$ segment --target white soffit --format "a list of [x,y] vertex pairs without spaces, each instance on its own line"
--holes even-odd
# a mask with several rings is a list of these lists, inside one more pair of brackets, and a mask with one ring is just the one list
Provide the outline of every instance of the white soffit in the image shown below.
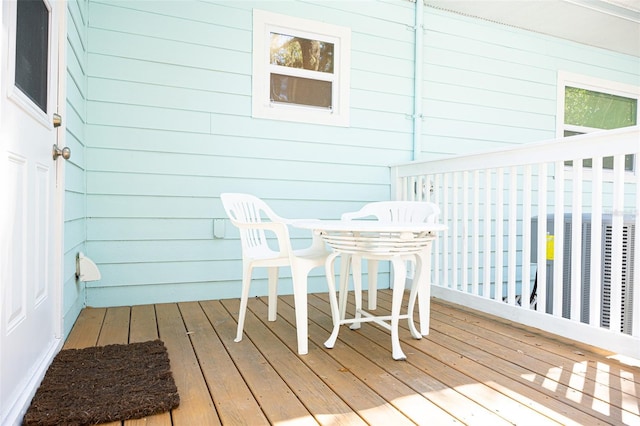
[[469,16],[475,17],[553,36],[633,56],[640,57],[640,0],[425,0],[425,5]]

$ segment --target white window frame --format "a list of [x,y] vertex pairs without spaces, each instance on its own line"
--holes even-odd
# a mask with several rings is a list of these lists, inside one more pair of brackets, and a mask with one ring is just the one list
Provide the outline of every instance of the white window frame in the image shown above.
[[[640,87],[626,84],[563,71],[558,71],[557,98],[557,105],[556,138],[563,138],[565,130],[583,133],[589,133],[604,130],[601,129],[579,126],[565,124],[565,90],[567,86],[572,87],[629,98],[636,99],[638,108],[640,111]],[[633,176],[638,170],[639,165],[638,163],[639,159],[635,157],[632,171],[625,170],[626,176]],[[613,170],[605,170],[604,174],[610,174]],[[568,171],[572,169],[571,166],[567,166]],[[636,117],[640,117],[639,113]]]
[[[349,28],[253,9],[253,55],[252,98],[252,117],[259,118],[349,127],[350,54],[351,42],[351,32]],[[270,101],[270,77],[273,67],[270,63],[270,36],[271,32],[330,42],[334,44],[334,73],[321,78],[332,82],[332,107],[328,109],[301,105],[276,103]],[[309,78],[308,72],[292,68],[288,74]]]

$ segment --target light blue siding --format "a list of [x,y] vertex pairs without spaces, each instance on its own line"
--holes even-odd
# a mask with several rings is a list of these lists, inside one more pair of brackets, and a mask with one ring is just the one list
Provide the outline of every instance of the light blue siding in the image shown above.
[[63,120],[66,131],[64,142],[72,151],[72,158],[65,163],[64,234],[62,315],[63,319],[63,333],[68,334],[85,303],[86,298],[84,285],[76,280],[76,256],[79,251],[85,251],[86,231],[85,168],[86,99],[88,90],[86,77],[88,36],[89,0],[72,0],[67,3],[66,18],[67,26],[66,61],[66,106]]
[[[237,231],[226,221],[225,239],[213,239],[213,218],[226,218],[218,197],[221,192],[250,192],[264,198],[280,215],[294,217],[338,218],[342,212],[359,209],[365,202],[390,198],[389,165],[413,159],[414,49],[415,3],[403,0],[365,1],[79,1],[69,3],[68,94],[68,139],[73,145],[73,160],[67,167],[67,219],[65,231],[65,306],[70,318],[85,301],[84,287],[73,279],[75,253],[83,249],[99,266],[103,279],[86,284],[86,305],[103,306],[239,297],[240,247]],[[561,70],[638,85],[638,59],[425,7],[422,76],[423,123],[420,154],[426,159],[486,150],[550,138],[555,134],[556,74]],[[255,8],[351,28],[350,127],[331,127],[251,118],[252,12]],[[313,271],[310,290],[325,291],[323,270]],[[261,271],[252,294],[265,294],[266,277]],[[305,231],[293,231],[294,244],[299,247],[308,241]],[[292,291],[285,270],[282,291]]]
[[557,108],[557,71],[565,71],[639,86],[640,82],[638,58],[618,54],[543,35],[427,7],[425,13],[423,97],[425,114],[422,136],[422,159],[435,159],[454,154],[462,154],[547,139],[555,138],[555,119]]

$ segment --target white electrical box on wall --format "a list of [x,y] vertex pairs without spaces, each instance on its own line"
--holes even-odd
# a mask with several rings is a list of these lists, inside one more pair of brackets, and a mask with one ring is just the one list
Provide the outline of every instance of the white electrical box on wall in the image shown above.
[[214,219],[213,224],[213,232],[214,238],[219,239],[221,239],[225,237],[225,220],[223,219]]

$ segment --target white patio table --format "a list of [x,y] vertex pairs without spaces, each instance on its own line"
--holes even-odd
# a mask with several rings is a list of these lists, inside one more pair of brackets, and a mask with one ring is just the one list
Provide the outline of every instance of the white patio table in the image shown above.
[[[360,323],[373,321],[391,331],[392,357],[396,360],[407,359],[399,344],[398,325],[400,319],[407,319],[412,336],[416,339],[420,339],[429,333],[431,246],[437,232],[445,230],[445,225],[434,223],[394,223],[372,220],[301,220],[291,224],[295,227],[312,230],[320,235],[334,251],[326,260],[326,270],[333,324],[332,334],[324,344],[328,348],[333,348],[341,325],[350,323],[352,329],[359,328]],[[375,315],[361,308],[361,279],[360,262],[353,262],[353,272],[356,309],[354,318],[341,319],[336,294],[334,267],[335,259],[343,252],[362,259],[387,260],[391,262],[394,273],[391,316]],[[407,314],[400,314],[402,300],[405,288],[406,272],[405,260],[416,260],[416,272],[411,290]],[[416,293],[418,297],[420,328],[418,332],[413,321]]]

